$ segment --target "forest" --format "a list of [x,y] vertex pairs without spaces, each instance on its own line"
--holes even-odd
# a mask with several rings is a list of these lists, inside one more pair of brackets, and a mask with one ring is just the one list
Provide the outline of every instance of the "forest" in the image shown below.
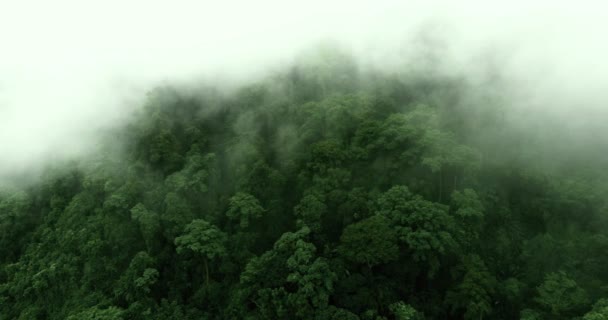
[[508,98],[471,84],[465,77],[447,76],[428,70],[376,70],[363,68],[349,53],[330,50],[308,56],[274,73],[233,89],[205,84],[189,90],[167,84],[149,90],[145,104],[124,124],[106,132],[95,154],[49,167],[28,183],[5,185],[0,191],[0,319],[136,320],[143,319],[339,319],[350,320],[493,319],[608,319],[608,210],[606,166],[600,137],[582,147],[567,135],[517,126],[508,109]]

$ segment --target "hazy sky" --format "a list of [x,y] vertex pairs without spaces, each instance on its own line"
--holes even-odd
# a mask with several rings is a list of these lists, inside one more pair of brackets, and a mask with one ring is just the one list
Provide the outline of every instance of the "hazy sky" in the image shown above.
[[0,175],[44,163],[47,159],[82,153],[95,143],[95,129],[117,122],[135,106],[144,91],[159,82],[188,81],[196,77],[221,78],[225,81],[242,80],[287,63],[301,50],[321,40],[336,40],[357,54],[364,61],[381,65],[398,61],[417,48],[406,41],[425,28],[430,28],[449,42],[446,51],[442,53],[444,64],[457,71],[475,70],[487,54],[497,55],[503,71],[524,89],[534,88],[528,104],[550,108],[569,115],[574,111],[603,116],[602,109],[607,100],[608,78],[607,6],[603,2],[515,1],[395,1],[378,0],[370,1],[133,1],[127,0],[79,1],[57,0],[52,1],[0,0]]

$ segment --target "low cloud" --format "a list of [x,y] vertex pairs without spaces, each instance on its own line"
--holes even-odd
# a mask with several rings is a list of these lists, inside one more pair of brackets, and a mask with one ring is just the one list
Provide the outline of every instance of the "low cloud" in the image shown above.
[[323,41],[334,42],[352,52],[361,64],[390,72],[420,70],[431,67],[446,74],[466,75],[484,87],[492,79],[489,70],[497,70],[505,86],[500,88],[510,101],[508,108],[524,121],[533,114],[550,114],[556,125],[562,125],[584,138],[593,133],[594,138],[607,132],[604,127],[608,97],[606,91],[608,42],[603,39],[608,23],[602,16],[602,5],[594,2],[570,4],[542,1],[531,4],[522,0],[500,4],[481,1],[412,1],[311,1],[292,3],[288,1],[226,1],[216,5],[206,1],[103,1],[91,2],[60,0],[52,2],[24,1],[0,4],[0,180],[19,171],[27,171],[52,161],[81,156],[95,149],[98,130],[120,124],[141,103],[146,91],[161,83],[185,84],[203,79],[223,85],[235,86],[286,66],[303,50]]

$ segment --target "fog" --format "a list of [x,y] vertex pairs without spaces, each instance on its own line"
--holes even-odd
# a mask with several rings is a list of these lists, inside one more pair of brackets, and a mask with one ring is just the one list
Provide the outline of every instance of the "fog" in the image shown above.
[[568,5],[551,1],[515,1],[499,4],[482,1],[310,1],[294,3],[287,1],[223,1],[219,4],[208,1],[56,1],[0,1],[0,180],[21,171],[32,170],[52,161],[85,155],[94,149],[99,129],[118,125],[141,103],[146,91],[161,83],[190,83],[204,79],[223,85],[234,86],[276,70],[288,64],[304,50],[321,42],[334,42],[352,52],[360,63],[386,70],[416,68],[425,52],[435,54],[438,69],[448,74],[466,74],[483,87],[489,69],[497,69],[508,86],[503,90],[510,98],[510,110],[523,119],[534,113],[550,113],[553,117],[553,126],[565,126],[574,132],[590,126],[594,137],[603,136],[608,94],[605,89],[608,77],[608,43],[604,38],[608,25],[601,2],[579,2]]

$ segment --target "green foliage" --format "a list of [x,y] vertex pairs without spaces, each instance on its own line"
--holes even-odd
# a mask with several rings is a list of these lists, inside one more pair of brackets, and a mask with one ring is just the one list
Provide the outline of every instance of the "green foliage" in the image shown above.
[[471,189],[466,189],[461,192],[457,190],[452,193],[451,198],[451,208],[459,226],[459,229],[461,233],[458,238],[462,246],[468,249],[473,245],[478,242],[479,235],[482,230],[484,214],[484,208],[476,192]]
[[81,161],[45,171],[38,182],[0,190],[0,319],[187,319],[344,319],[348,320],[493,319],[608,319],[608,256],[608,209],[606,166],[581,154],[535,160],[523,151],[532,146],[525,135],[505,125],[501,104],[487,96],[479,106],[468,98],[469,82],[422,71],[388,74],[358,68],[349,54],[328,46],[302,55],[295,66],[245,87],[227,91],[211,87],[186,92],[166,86],[151,91],[145,104],[124,127],[113,130],[98,152]]
[[324,202],[320,199],[320,196],[313,194],[308,194],[302,198],[299,204],[295,206],[294,211],[298,219],[297,223],[302,226],[306,226],[314,232],[321,232],[321,222],[322,218],[326,215],[328,209]]
[[388,307],[394,315],[396,320],[423,320],[425,317],[411,306],[400,301],[392,304]]
[[229,218],[238,221],[241,228],[247,228],[251,220],[256,219],[262,217],[265,210],[260,204],[258,200],[252,195],[245,193],[239,192],[230,198],[228,212],[227,210],[226,214]]
[[101,309],[94,307],[70,316],[66,320],[120,320],[124,319],[122,316],[122,311],[115,307],[110,307],[105,309]]
[[203,257],[210,260],[224,256],[226,252],[224,244],[226,240],[226,235],[215,226],[204,220],[200,219],[196,219],[187,225],[182,236],[177,237],[175,240],[176,249],[178,254],[185,254],[189,252],[193,253],[195,255]]
[[565,318],[573,313],[584,309],[588,304],[588,297],[586,292],[572,279],[564,272],[558,272],[547,274],[544,281],[537,289],[538,295],[534,300],[545,310],[554,317],[561,317]]
[[456,229],[454,219],[448,213],[447,207],[441,204],[428,201],[419,196],[413,194],[404,186],[394,186],[378,198],[379,213],[388,218],[396,232],[399,239],[412,253],[413,259],[418,262],[426,262],[429,266],[429,274],[433,275],[439,267],[440,256],[455,250],[457,245],[453,235]]
[[340,240],[340,245],[338,248],[339,253],[350,261],[371,266],[396,260],[398,259],[399,249],[397,245],[397,236],[394,230],[391,228],[390,221],[382,215],[375,215],[362,221],[352,224],[345,228]]
[[155,269],[155,260],[145,252],[138,252],[133,258],[129,266],[117,282],[114,291],[115,296],[121,298],[130,303],[134,302],[146,296],[150,293],[151,289],[158,279],[159,273],[157,269]]
[[446,300],[452,307],[452,312],[460,309],[465,310],[464,315],[464,319],[480,319],[486,316],[492,312],[492,307],[493,295],[495,291],[496,281],[479,256],[475,255],[471,255],[464,258],[462,265],[455,268],[455,272],[463,274],[461,282],[454,288],[448,292]]
[[336,278],[326,259],[317,256],[315,245],[305,241],[310,232],[309,228],[304,228],[295,233],[285,233],[274,245],[273,249],[250,261],[241,275],[241,283],[250,300],[255,303],[255,309],[251,312],[259,317],[280,318],[294,315],[296,319],[311,319],[317,311],[322,311],[329,307],[329,299],[333,289],[333,284]]
[[160,218],[156,213],[148,211],[146,207],[143,204],[139,203],[131,209],[131,219],[135,221],[139,224],[140,231],[149,250],[153,249],[161,230],[162,230]]
[[594,304],[592,310],[585,314],[583,318],[583,320],[604,320],[608,319],[608,300],[606,299],[601,299]]

